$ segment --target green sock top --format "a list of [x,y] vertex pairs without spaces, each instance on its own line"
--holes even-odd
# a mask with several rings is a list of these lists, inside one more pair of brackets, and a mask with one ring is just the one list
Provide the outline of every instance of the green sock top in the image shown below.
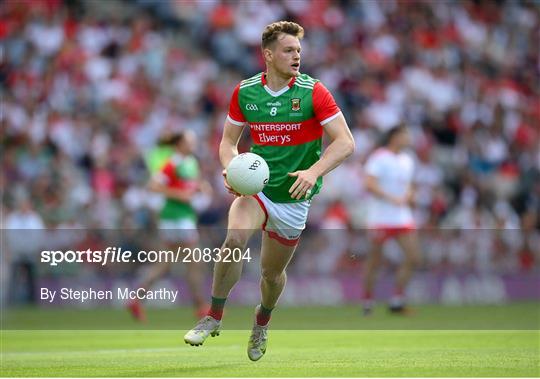
[[274,308],[266,308],[261,302],[260,307],[260,309],[259,310],[262,315],[266,315],[269,316]]

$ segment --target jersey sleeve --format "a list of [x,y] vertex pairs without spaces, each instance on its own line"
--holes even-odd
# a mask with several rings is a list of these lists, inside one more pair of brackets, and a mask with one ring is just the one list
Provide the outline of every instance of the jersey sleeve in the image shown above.
[[312,97],[315,116],[317,120],[321,125],[325,125],[327,123],[331,121],[339,115],[341,111],[337,105],[332,95],[328,90],[321,82],[317,82],[314,86],[313,93]]
[[239,91],[240,83],[235,88],[233,93],[231,97],[227,119],[229,121],[233,124],[238,126],[242,126],[245,124],[246,120],[241,110],[239,102]]
[[175,170],[174,166],[171,161],[168,161],[155,175],[155,177],[158,182],[164,185],[168,185],[172,182],[173,182],[175,175]]

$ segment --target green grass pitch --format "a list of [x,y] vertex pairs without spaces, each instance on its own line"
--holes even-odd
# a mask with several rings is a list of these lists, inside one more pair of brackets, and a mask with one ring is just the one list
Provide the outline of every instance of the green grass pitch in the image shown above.
[[[248,361],[246,349],[252,308],[236,307],[228,309],[221,336],[208,339],[202,347],[186,346],[182,339],[186,325],[193,324],[190,310],[149,310],[150,322],[145,325],[134,324],[122,310],[62,310],[24,309],[7,312],[2,322],[1,347],[1,375],[12,377],[224,377],[339,377],[402,376],[411,377],[434,376],[492,377],[509,376],[540,377],[540,341],[538,303],[528,303],[501,307],[420,307],[414,317],[388,316],[381,307],[367,320],[359,316],[357,307],[323,308],[284,308],[275,313],[270,334],[267,354],[258,362]],[[330,326],[341,322],[343,327],[356,330],[322,330],[325,313]],[[508,327],[516,330],[486,330],[492,327]],[[106,322],[111,330],[98,330]],[[465,330],[449,329],[461,325]],[[461,314],[461,323],[456,323],[456,317]],[[295,324],[305,330],[292,329]],[[21,330],[24,326],[35,330]],[[88,330],[81,330],[84,324]]]

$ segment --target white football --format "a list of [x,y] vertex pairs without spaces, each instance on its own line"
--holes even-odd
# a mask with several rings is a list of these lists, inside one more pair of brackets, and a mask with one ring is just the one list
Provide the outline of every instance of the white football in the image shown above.
[[253,195],[261,192],[269,180],[269,168],[265,160],[258,155],[250,152],[243,153],[233,158],[226,169],[226,179],[230,186],[237,192],[243,195]]

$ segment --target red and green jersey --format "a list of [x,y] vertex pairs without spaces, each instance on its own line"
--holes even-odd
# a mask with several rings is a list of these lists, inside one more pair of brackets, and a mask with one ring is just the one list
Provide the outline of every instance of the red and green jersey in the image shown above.
[[[266,84],[265,73],[260,73],[237,84],[233,93],[229,109],[228,120],[238,126],[249,125],[253,144],[250,150],[265,159],[270,169],[270,179],[263,192],[273,202],[282,203],[303,201],[290,198],[289,189],[297,178],[288,176],[291,172],[308,169],[321,157],[323,126],[339,115],[340,110],[330,93],[321,82],[305,74],[292,78],[287,87],[277,92],[271,90]],[[323,177],[319,177],[313,189],[311,197],[320,191]]]
[[160,145],[162,146],[157,146],[150,150],[144,157],[146,165],[151,175],[155,175],[164,165],[167,161],[174,153],[174,147],[169,145]]
[[[171,188],[186,190],[194,189],[198,186],[199,174],[199,166],[195,157],[191,156],[182,156],[178,154],[174,154],[166,162],[158,174],[158,180],[163,184]],[[188,218],[196,221],[197,215],[190,203],[180,201],[175,199],[167,198],[160,214],[160,218],[166,220],[175,220]]]

